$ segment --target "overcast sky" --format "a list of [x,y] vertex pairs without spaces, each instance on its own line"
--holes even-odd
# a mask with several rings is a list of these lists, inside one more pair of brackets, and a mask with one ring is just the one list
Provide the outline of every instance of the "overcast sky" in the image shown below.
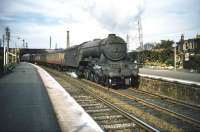
[[155,1],[149,0],[0,0],[0,39],[7,25],[10,27],[11,31],[12,46],[17,45],[18,47],[22,45],[22,41],[15,38],[20,37],[24,39],[28,42],[30,48],[49,48],[49,36],[52,36],[52,46],[54,49],[56,42],[59,48],[66,48],[66,31],[70,30],[70,39],[71,45],[79,44],[85,41],[92,40],[95,38],[105,38],[110,33],[114,33],[126,39],[128,33],[130,37],[131,49],[138,47],[137,22],[138,17],[141,16],[142,23],[144,42],[154,42],[163,39],[168,39],[178,41],[182,33],[184,33],[186,38],[190,38],[195,37],[197,32],[200,32],[200,0],[159,0]]

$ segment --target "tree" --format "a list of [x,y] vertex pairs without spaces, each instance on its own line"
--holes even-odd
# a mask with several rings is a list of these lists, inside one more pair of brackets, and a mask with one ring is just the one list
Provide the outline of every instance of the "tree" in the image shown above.
[[164,49],[172,49],[172,45],[174,42],[175,41],[167,40],[161,40],[161,44],[160,47]]

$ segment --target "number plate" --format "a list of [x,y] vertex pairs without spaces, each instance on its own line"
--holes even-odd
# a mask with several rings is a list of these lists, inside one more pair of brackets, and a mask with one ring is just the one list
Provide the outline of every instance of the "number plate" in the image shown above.
[[125,85],[130,85],[130,83],[129,78],[126,78],[125,81]]

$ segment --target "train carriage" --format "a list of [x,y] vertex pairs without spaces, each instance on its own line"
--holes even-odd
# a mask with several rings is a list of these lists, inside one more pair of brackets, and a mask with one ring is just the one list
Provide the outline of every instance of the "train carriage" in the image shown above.
[[80,59],[81,59],[79,51],[80,46],[74,46],[70,48],[65,50],[64,59],[64,66],[70,67],[73,68],[77,68],[79,65]]

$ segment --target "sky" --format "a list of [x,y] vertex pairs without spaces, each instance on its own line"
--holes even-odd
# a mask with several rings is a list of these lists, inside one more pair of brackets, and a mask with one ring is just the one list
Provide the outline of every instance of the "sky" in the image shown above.
[[75,45],[83,43],[81,42],[92,40],[99,37],[101,39],[106,38],[109,33],[114,33],[126,40],[127,33],[129,36],[129,47],[131,51],[139,46],[138,39],[138,29],[137,22],[139,17],[141,18],[143,37],[144,43],[151,42],[158,42],[161,40],[170,40],[179,41],[182,32],[186,38],[194,38],[198,32],[200,32],[200,0],[159,0],[155,1],[149,0],[38,0],[0,0],[0,39],[5,32],[5,28],[8,26],[11,31],[11,47],[22,47],[22,38],[27,42],[29,48],[49,48],[49,37],[52,36],[52,48],[55,48],[55,44],[59,48],[66,48],[66,31],[70,30],[70,45]]

